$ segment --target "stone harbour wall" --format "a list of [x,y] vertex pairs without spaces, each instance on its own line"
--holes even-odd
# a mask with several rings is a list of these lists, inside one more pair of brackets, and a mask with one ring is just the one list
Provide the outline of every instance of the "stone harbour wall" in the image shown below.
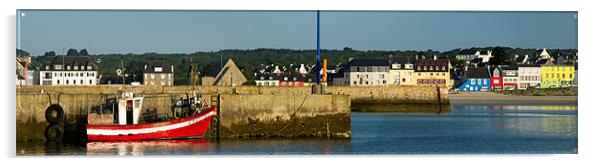
[[[122,91],[133,92],[137,94],[187,94],[192,95],[193,93],[204,94],[303,94],[311,94],[311,87],[270,87],[248,86],[227,87],[205,86],[132,86],[110,85],[101,85],[99,86],[23,86],[17,89],[17,93],[56,93],[69,94],[73,93],[80,94],[116,94]],[[446,87],[416,86],[390,86],[368,87],[328,86],[324,90],[326,94],[351,95],[351,102],[364,104],[369,103],[380,103],[407,104],[411,103],[418,104],[449,104],[449,93]]]
[[304,94],[282,95],[259,94],[257,95],[220,95],[220,127],[219,132],[220,138],[253,137],[327,137],[350,138],[351,134],[350,113],[350,97],[347,95],[318,95]]

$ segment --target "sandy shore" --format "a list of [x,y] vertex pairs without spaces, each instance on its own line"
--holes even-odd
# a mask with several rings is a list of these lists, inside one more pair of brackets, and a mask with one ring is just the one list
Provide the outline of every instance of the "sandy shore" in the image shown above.
[[578,96],[517,96],[501,95],[492,93],[480,92],[482,93],[466,94],[450,94],[450,101],[453,103],[515,103],[534,104],[539,103],[560,104],[578,104]]

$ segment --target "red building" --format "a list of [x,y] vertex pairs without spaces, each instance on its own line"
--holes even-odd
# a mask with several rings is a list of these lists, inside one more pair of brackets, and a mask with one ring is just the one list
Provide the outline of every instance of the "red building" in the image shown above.
[[490,89],[493,90],[502,90],[504,85],[503,77],[503,73],[502,72],[499,68],[500,67],[495,67],[490,78]]

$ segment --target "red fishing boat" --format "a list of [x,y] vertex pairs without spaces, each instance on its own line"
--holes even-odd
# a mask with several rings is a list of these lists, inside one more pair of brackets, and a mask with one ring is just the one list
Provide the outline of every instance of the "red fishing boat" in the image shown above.
[[[109,119],[113,124],[98,125],[98,123],[94,124],[94,121],[102,121],[103,117],[89,114],[88,118],[87,133],[88,141],[127,141],[142,140],[165,139],[176,139],[198,137],[203,136],[206,132],[214,116],[217,115],[215,106],[203,108],[197,108],[189,113],[184,113],[188,116],[179,119],[175,119],[161,122],[138,124],[143,101],[144,97],[137,97],[130,93],[126,93],[123,97],[118,98],[114,101],[113,114],[105,115],[104,119]],[[181,108],[183,103],[190,105],[198,104],[198,100],[194,99],[189,99],[184,102],[180,99],[179,104],[176,108]]]

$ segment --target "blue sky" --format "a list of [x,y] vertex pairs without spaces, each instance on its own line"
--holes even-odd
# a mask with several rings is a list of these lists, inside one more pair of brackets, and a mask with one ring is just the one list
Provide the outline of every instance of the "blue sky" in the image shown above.
[[[300,49],[316,49],[316,13],[311,11],[83,11],[22,10],[17,22],[17,46],[35,55],[39,55],[47,51],[54,51],[62,55],[63,49],[74,48],[79,49],[86,48],[91,54],[110,53],[143,53],[148,52],[171,53],[187,53],[199,51],[217,51],[221,47],[227,49],[283,48]],[[429,49],[445,51],[457,48],[496,46],[503,46],[529,48],[577,48],[577,12],[443,12],[397,11],[321,11],[321,49],[340,49],[350,47],[359,50],[424,50]]]

